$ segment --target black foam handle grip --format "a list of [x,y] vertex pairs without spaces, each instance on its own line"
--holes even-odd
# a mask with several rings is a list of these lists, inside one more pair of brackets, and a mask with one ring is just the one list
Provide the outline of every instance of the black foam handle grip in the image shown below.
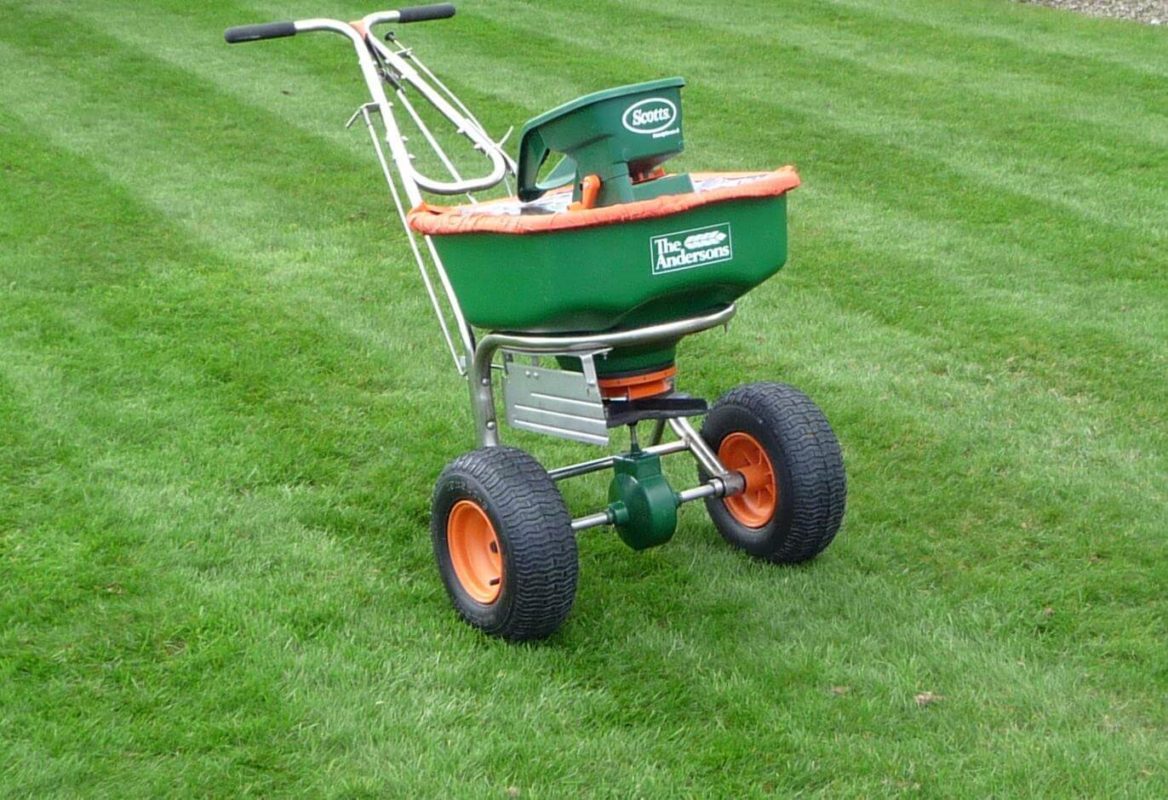
[[274,22],[233,27],[226,30],[224,36],[227,43],[240,43],[261,40],[294,36],[297,32],[293,21],[280,21]]
[[455,16],[455,8],[452,3],[439,4],[405,8],[399,10],[399,23],[408,23],[447,18]]

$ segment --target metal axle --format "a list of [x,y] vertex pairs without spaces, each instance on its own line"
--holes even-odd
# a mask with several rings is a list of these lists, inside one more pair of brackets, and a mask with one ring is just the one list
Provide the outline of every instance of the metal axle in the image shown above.
[[[717,478],[713,478],[707,483],[676,493],[678,503],[682,504],[709,497],[722,497],[727,496],[727,487],[725,482]],[[571,524],[572,530],[577,532],[606,525],[612,525],[616,523],[614,512],[610,508],[604,511],[574,519]]]

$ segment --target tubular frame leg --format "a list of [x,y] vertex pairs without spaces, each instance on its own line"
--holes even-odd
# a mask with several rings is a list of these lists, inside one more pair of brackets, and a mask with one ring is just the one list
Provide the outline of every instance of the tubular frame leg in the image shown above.
[[489,343],[480,342],[469,360],[468,381],[478,444],[481,447],[494,447],[500,444],[493,390],[491,366],[496,347]]

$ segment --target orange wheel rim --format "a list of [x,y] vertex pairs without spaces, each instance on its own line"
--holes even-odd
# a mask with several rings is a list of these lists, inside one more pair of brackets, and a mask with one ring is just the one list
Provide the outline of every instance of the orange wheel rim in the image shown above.
[[773,519],[779,502],[779,493],[773,465],[764,448],[753,436],[742,432],[735,432],[728,435],[719,446],[718,456],[727,470],[740,472],[745,479],[746,487],[742,493],[724,499],[724,504],[736,521],[750,528],[761,528]]
[[502,588],[503,572],[502,556],[498,537],[494,527],[486,513],[476,502],[463,500],[455,504],[447,518],[447,542],[453,568],[458,581],[466,592],[479,603],[490,604],[496,601]]

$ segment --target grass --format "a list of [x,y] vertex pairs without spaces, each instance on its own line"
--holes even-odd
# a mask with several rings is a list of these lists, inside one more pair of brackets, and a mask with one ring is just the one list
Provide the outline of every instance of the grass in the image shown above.
[[[1168,794],[1168,673],[1165,664],[1168,564],[1168,381],[1167,31],[999,2],[742,2],[723,15],[698,2],[484,0],[463,5],[456,20],[404,30],[495,132],[581,93],[637,80],[684,73],[688,148],[680,167],[731,169],[797,163],[806,184],[792,196],[792,263],[746,299],[729,335],[707,334],[682,343],[684,388],[711,397],[744,380],[781,379],[801,387],[823,406],[844,445],[851,486],[842,536],[810,567],[777,570],[723,547],[700,508],[688,506],[669,546],[635,555],[605,532],[583,534],[578,604],[564,629],[543,646],[508,647],[457,622],[438,583],[427,536],[429,489],[443,464],[474,444],[464,388],[451,370],[362,137],[339,126],[364,97],[342,43],[320,36],[227,49],[219,31],[238,22],[323,15],[350,18],[368,9],[307,1],[214,3],[0,2],[0,369],[0,795],[15,797],[296,796],[609,797],[889,796],[1162,797]],[[593,450],[517,434],[509,437],[552,465],[594,454]],[[598,506],[604,481],[583,479],[564,488],[577,514]]]

